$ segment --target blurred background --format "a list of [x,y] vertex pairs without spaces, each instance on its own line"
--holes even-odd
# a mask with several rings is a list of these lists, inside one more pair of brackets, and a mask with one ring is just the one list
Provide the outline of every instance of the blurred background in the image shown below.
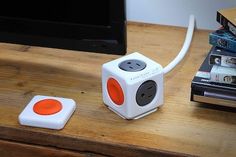
[[[188,19],[190,14],[194,14],[196,18],[197,22],[197,28],[200,29],[214,30],[219,28],[220,26],[216,21],[216,12],[220,9],[232,7],[236,7],[236,0],[127,0],[127,17],[128,21],[142,22],[147,23],[178,26],[182,26],[186,27],[188,24]],[[236,14],[235,17],[236,19]]]

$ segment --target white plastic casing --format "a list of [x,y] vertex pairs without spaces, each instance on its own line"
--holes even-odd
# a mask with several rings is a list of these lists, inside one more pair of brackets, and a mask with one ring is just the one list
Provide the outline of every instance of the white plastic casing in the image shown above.
[[[137,119],[150,113],[154,111],[163,104],[163,69],[161,65],[150,59],[136,52],[131,54],[112,61],[107,63],[103,64],[102,69],[102,82],[103,100],[106,106],[113,111],[122,117],[126,119]],[[157,90],[156,94],[154,98],[150,103],[145,106],[139,106],[136,101],[136,95],[137,91],[141,84],[149,80],[155,81],[157,85]],[[109,95],[107,87],[107,82],[110,78],[114,78],[120,85],[123,91],[124,95],[124,101],[122,105],[118,105],[113,102]],[[146,63],[146,68],[140,71],[136,72],[131,72],[125,71],[119,68],[119,64],[124,61],[131,59],[136,59],[142,61]]]
[[[37,127],[47,128],[52,129],[58,129],[58,130],[63,128],[75,110],[76,108],[76,104],[74,100],[65,98],[56,97],[44,96],[38,95],[34,97],[24,109],[21,113],[18,118],[19,119],[19,123],[22,125]],[[33,107],[35,104],[36,103],[45,99],[51,99],[58,100],[62,105],[62,109],[57,113],[50,115],[42,115],[38,114],[33,111]]]

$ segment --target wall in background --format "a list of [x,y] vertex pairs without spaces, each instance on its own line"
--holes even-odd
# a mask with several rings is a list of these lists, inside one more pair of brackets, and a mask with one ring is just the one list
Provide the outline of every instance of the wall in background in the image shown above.
[[236,0],[126,0],[127,6],[127,17],[128,21],[132,21],[150,23],[168,25],[178,26],[182,26],[186,27],[188,24],[188,19],[190,14],[194,14],[196,18],[197,22],[197,28],[202,29],[208,29],[213,30],[218,29],[219,25],[216,21],[216,11],[222,8],[236,7]]

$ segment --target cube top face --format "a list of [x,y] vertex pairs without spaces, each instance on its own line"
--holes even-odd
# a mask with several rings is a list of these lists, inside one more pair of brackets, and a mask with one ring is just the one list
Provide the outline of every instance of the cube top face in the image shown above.
[[105,71],[113,75],[117,78],[119,78],[123,80],[128,84],[133,84],[141,81],[147,78],[149,78],[156,75],[161,74],[163,73],[163,69],[161,65],[150,59],[146,57],[139,53],[136,52],[131,54],[112,61],[104,64],[103,67],[103,71]]
[[70,99],[57,97],[45,96],[38,95],[33,97],[33,98],[24,109],[21,113],[18,118],[21,125],[22,125],[45,128],[54,129],[62,129],[73,113],[76,107],[76,104],[74,100]]

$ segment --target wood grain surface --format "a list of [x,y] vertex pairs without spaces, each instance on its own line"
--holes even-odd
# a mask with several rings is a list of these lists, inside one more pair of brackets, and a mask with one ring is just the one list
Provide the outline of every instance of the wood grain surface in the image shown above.
[[97,154],[94,154],[89,152],[85,152],[81,153],[77,151],[70,151],[62,149],[51,147],[45,147],[34,145],[30,144],[32,145],[27,144],[19,143],[11,141],[0,140],[0,153],[1,157],[16,157],[14,156],[23,157],[31,157],[35,156],[40,157],[80,157],[105,157],[105,156]]
[[[19,142],[26,147],[32,144],[32,150],[36,150],[58,149],[68,151],[77,151],[80,153],[88,153],[109,156],[188,156],[236,156],[236,118],[235,109],[207,105],[190,102],[190,93],[191,81],[193,77],[209,51],[208,37],[209,31],[196,30],[194,36],[193,42],[187,55],[183,61],[170,73],[165,76],[165,103],[157,112],[138,120],[128,121],[121,118],[106,108],[102,101],[101,78],[101,67],[103,63],[113,60],[122,56],[75,51],[10,44],[0,43],[0,139]],[[177,54],[181,48],[185,37],[186,32],[185,28],[130,23],[128,26],[128,52],[138,51],[158,62],[164,66],[168,64]],[[17,117],[34,95],[46,95],[71,98],[77,102],[77,109],[63,130],[57,131],[53,130],[29,127],[19,125]],[[9,150],[6,145],[12,145],[1,140],[0,145],[1,151],[5,150],[5,155]],[[21,147],[12,147],[12,149],[20,150]],[[37,149],[33,146],[41,148]]]

